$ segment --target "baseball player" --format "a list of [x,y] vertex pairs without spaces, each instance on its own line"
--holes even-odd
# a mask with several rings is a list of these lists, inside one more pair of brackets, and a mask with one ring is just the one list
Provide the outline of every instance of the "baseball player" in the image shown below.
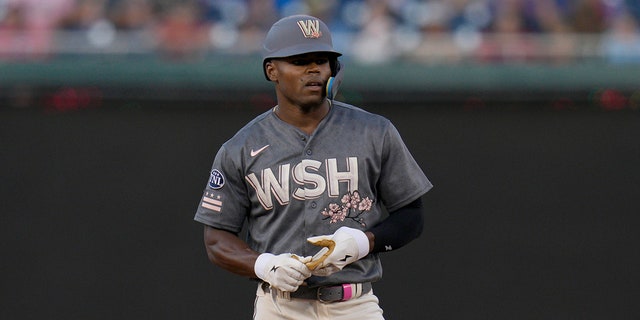
[[[221,146],[214,160],[208,181],[194,219],[204,225],[204,242],[209,259],[215,264],[233,273],[258,280],[253,319],[383,319],[382,310],[371,286],[383,276],[379,253],[398,249],[419,236],[423,227],[421,198],[432,186],[408,150],[395,127],[385,118],[333,99],[341,76],[340,53],[333,49],[330,31],[322,21],[312,16],[297,15],[283,18],[271,27],[263,43],[263,69],[265,78],[274,84],[278,104],[274,108],[256,117]],[[246,240],[238,236],[245,223],[248,230]]]

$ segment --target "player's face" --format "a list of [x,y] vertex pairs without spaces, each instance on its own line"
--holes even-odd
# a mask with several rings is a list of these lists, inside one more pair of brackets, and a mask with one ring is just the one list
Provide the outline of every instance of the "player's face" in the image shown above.
[[326,53],[308,53],[275,60],[272,62],[272,70],[267,69],[268,72],[272,72],[272,79],[277,83],[276,88],[279,100],[279,104],[287,103],[305,109],[312,108],[323,103],[325,96],[325,85],[328,79],[331,75],[330,59],[330,55]]

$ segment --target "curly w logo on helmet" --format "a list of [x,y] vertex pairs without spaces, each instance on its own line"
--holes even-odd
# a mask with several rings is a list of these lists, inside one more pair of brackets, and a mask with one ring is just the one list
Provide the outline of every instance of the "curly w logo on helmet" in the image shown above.
[[313,39],[322,37],[322,33],[320,30],[320,24],[319,20],[315,19],[311,20],[311,19],[307,20],[301,20],[297,21],[297,24],[302,32],[305,38],[309,38]]

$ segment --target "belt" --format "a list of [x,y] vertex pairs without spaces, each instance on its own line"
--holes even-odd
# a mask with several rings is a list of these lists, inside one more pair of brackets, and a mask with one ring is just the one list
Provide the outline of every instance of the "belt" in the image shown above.
[[373,285],[369,282],[365,283],[354,283],[329,286],[314,287],[300,286],[296,292],[285,292],[275,289],[270,288],[269,284],[265,282],[262,283],[262,288],[265,293],[270,293],[273,289],[280,296],[286,298],[292,298],[318,300],[322,302],[332,302],[345,301],[356,298],[371,291]]

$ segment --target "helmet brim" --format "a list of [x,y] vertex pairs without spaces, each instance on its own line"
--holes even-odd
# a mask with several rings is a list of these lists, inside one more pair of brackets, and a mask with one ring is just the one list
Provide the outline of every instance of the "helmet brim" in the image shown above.
[[336,51],[329,45],[313,43],[307,44],[300,44],[281,49],[270,53],[264,56],[264,62],[268,59],[277,58],[283,58],[303,54],[309,53],[324,52],[332,54],[337,58],[343,54],[337,51]]

